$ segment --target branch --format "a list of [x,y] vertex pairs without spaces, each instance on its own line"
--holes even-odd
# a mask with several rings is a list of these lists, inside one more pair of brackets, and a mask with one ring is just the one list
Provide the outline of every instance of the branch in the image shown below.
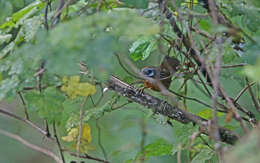
[[255,107],[256,111],[258,111],[259,114],[260,112],[260,107],[256,98],[254,95],[253,91],[249,83],[249,81],[247,77],[244,79],[246,79],[247,85],[249,88],[248,87],[250,95]]
[[0,108],[0,113],[1,113],[8,116],[18,120],[22,121],[27,124],[31,126],[41,133],[42,134],[46,136],[52,140],[56,140],[54,138],[50,136],[48,132],[45,131],[38,126],[33,123],[29,120],[22,118],[12,113],[7,111],[4,109]]
[[65,160],[62,148],[58,138],[56,130],[56,125],[54,120],[53,124],[53,128],[54,136],[56,140],[57,145],[62,159],[62,163],[65,163]]
[[32,144],[25,140],[21,137],[17,135],[10,133],[1,129],[0,128],[0,133],[4,135],[14,139],[18,141],[32,149],[40,152],[51,157],[52,158],[58,163],[62,163],[62,159],[61,161],[58,156],[57,156],[52,152],[48,150],[33,144]]
[[[201,127],[202,132],[207,135],[209,135],[208,125],[208,121],[202,118],[191,113],[181,109],[175,106],[170,105],[169,103],[151,95],[146,93],[140,93],[140,91],[117,78],[113,76],[112,75],[108,83],[108,88],[116,92],[120,95],[125,97],[132,101],[144,106],[150,109],[152,109],[154,113],[161,114],[184,124],[190,123],[191,122],[197,124]],[[222,142],[225,142],[229,144],[233,144],[238,140],[238,136],[227,129],[222,127],[219,127],[220,138]]]
[[29,116],[25,102],[23,97],[22,92],[18,92],[18,94],[22,102],[24,109],[25,116],[27,120],[29,120]]
[[[191,34],[189,37],[185,37],[187,36],[183,34],[177,23],[172,11],[168,8],[168,1],[166,0],[158,0],[159,6],[161,11],[165,16],[168,20],[171,26],[174,33],[176,33],[176,34],[182,42],[187,51],[194,60],[200,69],[201,72],[209,85],[213,88],[212,81],[212,80],[210,77],[210,73],[207,69],[206,63],[204,59],[201,56],[200,52],[194,46],[193,41],[190,41],[189,38],[191,39]],[[254,114],[250,111],[246,110],[240,106],[237,102],[234,102],[234,105],[239,108],[237,108],[237,109],[247,114],[253,122],[257,122],[256,121]],[[218,90],[218,96],[225,100],[229,103],[222,93],[223,91]],[[173,0],[171,3],[175,10],[179,13]],[[182,17],[181,19],[181,15],[179,15],[179,17],[182,21],[183,26],[185,26],[185,22],[184,24]],[[232,98],[227,96],[231,101],[235,101]],[[184,28],[186,29],[188,34],[189,34],[189,28]],[[228,22],[224,22],[222,23],[226,23],[228,26],[229,24]],[[221,22],[223,21],[221,20],[217,20]]]
[[73,156],[79,158],[83,158],[91,160],[94,160],[100,162],[107,163],[111,163],[108,161],[104,160],[94,157],[91,156],[87,154],[81,155],[79,155],[76,153],[69,152],[71,156]]

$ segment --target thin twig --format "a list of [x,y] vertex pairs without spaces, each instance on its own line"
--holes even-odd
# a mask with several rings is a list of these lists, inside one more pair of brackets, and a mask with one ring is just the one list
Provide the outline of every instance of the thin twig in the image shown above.
[[242,64],[228,65],[222,65],[221,69],[222,68],[234,68],[247,66],[247,64],[243,63]]
[[191,100],[206,106],[210,108],[211,108],[213,107],[205,103],[204,102],[192,97],[182,96],[184,95],[179,94],[176,92],[172,90],[169,90],[170,92],[185,99]]
[[14,139],[18,141],[32,149],[36,151],[38,151],[46,155],[51,157],[52,158],[58,163],[63,163],[61,159],[52,152],[48,150],[38,146],[30,143],[21,137],[17,135],[10,133],[1,129],[0,128],[0,133],[4,135]]
[[119,55],[117,54],[114,55],[117,57],[118,62],[123,69],[130,75],[136,78],[137,79],[141,79],[141,80],[143,79],[138,76],[133,74],[129,71],[128,72],[127,68],[125,68],[120,59]]
[[87,154],[77,156],[79,155],[76,153],[69,152],[70,155],[78,158],[83,158],[93,160],[100,162],[107,163],[111,163],[109,161],[103,160],[99,158],[94,157]]
[[249,133],[248,128],[242,119],[239,113],[238,114],[238,110],[231,99],[229,98],[223,88],[221,86],[219,87],[221,92],[228,104],[232,110],[233,114],[234,112],[235,118],[240,124],[242,128],[247,135],[248,131]]
[[251,83],[242,89],[235,98],[234,101],[235,104],[237,101],[247,89],[255,84],[257,82],[253,82]]
[[29,115],[27,111],[27,109],[23,96],[21,92],[19,90],[18,94],[22,102],[24,109],[25,116],[28,121],[29,119]]
[[53,125],[53,130],[55,139],[60,153],[62,160],[63,163],[65,163],[65,160],[62,148],[58,138],[56,130],[56,125],[54,120]]
[[260,112],[260,107],[258,102],[254,95],[253,91],[249,83],[249,81],[247,77],[245,79],[249,88],[248,87],[250,95],[255,107],[256,111],[258,111],[259,114]]

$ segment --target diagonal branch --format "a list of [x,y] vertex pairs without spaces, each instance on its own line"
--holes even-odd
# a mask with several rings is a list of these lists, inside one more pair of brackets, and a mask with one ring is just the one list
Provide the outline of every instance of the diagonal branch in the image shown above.
[[48,132],[44,131],[43,129],[36,125],[32,122],[31,121],[18,116],[12,113],[7,111],[4,109],[0,108],[0,113],[4,115],[6,115],[15,119],[22,121],[27,124],[31,126],[41,133],[42,134],[46,136],[52,140],[56,140],[54,138],[50,136]]
[[[117,78],[113,76],[112,75],[108,83],[108,88],[113,91],[117,92],[118,94],[127,98],[130,100],[146,107],[153,110],[153,112],[157,114],[161,114],[184,124],[190,123],[191,122],[200,126],[203,133],[209,136],[208,121],[198,116],[186,111],[181,109],[176,106],[172,106],[167,102],[151,95],[146,93],[141,93],[135,88]],[[238,140],[238,136],[229,130],[225,128],[221,127],[219,127],[220,139],[223,142],[225,142],[229,144],[233,144]]]
[[51,157],[58,163],[62,163],[62,160],[52,152],[48,150],[38,146],[30,143],[21,137],[17,135],[10,133],[1,129],[0,128],[0,133],[4,135],[14,139],[18,141],[27,146],[36,151],[38,151],[46,155]]

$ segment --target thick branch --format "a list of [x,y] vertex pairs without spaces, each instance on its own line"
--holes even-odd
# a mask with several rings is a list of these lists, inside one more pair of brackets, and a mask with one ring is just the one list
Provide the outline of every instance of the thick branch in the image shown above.
[[[203,133],[209,135],[208,125],[208,121],[202,118],[191,113],[174,106],[171,105],[167,102],[151,95],[146,93],[140,93],[140,91],[117,78],[113,76],[112,75],[108,83],[108,88],[116,92],[120,95],[125,97],[132,101],[144,106],[148,108],[153,110],[153,112],[157,114],[161,114],[184,124],[190,123],[191,122],[196,124],[200,126]],[[225,142],[229,144],[233,144],[238,140],[238,136],[227,129],[219,126],[219,130],[220,136],[221,141]]]

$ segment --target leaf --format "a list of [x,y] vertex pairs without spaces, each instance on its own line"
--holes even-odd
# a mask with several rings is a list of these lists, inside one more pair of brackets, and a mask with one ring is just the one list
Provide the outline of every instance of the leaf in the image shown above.
[[130,56],[134,61],[141,60],[139,59],[145,60],[148,56],[149,58],[150,53],[156,49],[156,43],[154,39],[144,38],[140,38],[142,39],[139,39],[133,43],[129,50],[130,52]]
[[65,77],[62,79],[63,83],[61,90],[66,93],[67,93],[68,96],[73,99],[77,97],[78,96],[87,96],[92,95],[96,93],[96,87],[93,85],[89,83],[80,83],[80,76],[72,76],[70,77]]
[[147,8],[148,6],[149,0],[120,0],[120,1],[123,5],[124,7],[137,8]]
[[199,153],[200,154],[198,154],[193,158],[191,163],[203,163],[208,160],[209,160],[214,156],[214,152],[211,151],[213,150],[206,148],[202,149]]
[[211,27],[211,23],[206,19],[200,19],[199,24],[200,28],[208,32],[210,32]]
[[19,80],[17,76],[15,75],[9,78],[6,78],[0,81],[0,102],[3,99],[9,97],[7,96],[12,96],[16,95],[16,88],[17,88],[20,81]]
[[[118,69],[114,55],[115,52],[125,52],[128,46],[128,42],[141,36],[147,36],[155,34],[159,32],[159,27],[150,20],[138,15],[131,10],[124,10],[120,11],[112,11],[106,15],[101,13],[86,17],[81,17],[61,24],[51,31],[47,42],[46,43],[51,52],[41,55],[48,60],[46,67],[52,70],[53,73],[57,73],[63,75],[71,75],[79,72],[78,63],[83,60],[87,65],[92,68],[96,78],[105,81],[113,70]],[[57,62],[66,63],[65,67],[61,64],[57,64]],[[64,33],[68,33],[65,36]],[[52,45],[48,45],[49,42]]]
[[36,16],[25,20],[23,26],[24,34],[25,38],[24,36],[25,41],[27,41],[27,42],[32,40],[34,39],[39,28],[41,27],[42,23],[42,17],[38,16]]
[[[170,155],[171,155],[172,147],[172,145],[165,140],[163,139],[157,139],[157,140],[150,144],[145,146],[144,148],[144,152],[146,159],[149,159],[149,157],[157,156]],[[142,154],[140,153],[138,156],[139,156]]]
[[71,141],[76,140],[77,137],[79,132],[78,128],[72,128],[69,132],[67,136],[62,136],[62,140],[68,142],[73,142]]
[[[67,142],[77,141],[77,140],[79,133],[80,127],[78,126],[79,127],[70,129],[67,136],[63,136],[62,139],[63,140]],[[89,125],[87,124],[83,124],[82,127],[82,132],[81,141],[84,141],[91,142],[91,129]]]
[[[88,151],[93,149],[92,145],[90,144],[92,139],[91,134],[91,130],[90,126],[86,123],[85,122],[82,126],[82,133],[80,141],[80,152],[87,153],[88,153]],[[67,135],[62,137],[62,140],[66,142],[73,142],[73,146],[74,150],[77,150],[77,146],[78,138],[80,130],[80,126],[78,126],[78,127],[70,129]]]
[[51,123],[55,121],[58,124],[60,124],[63,119],[64,121],[63,117],[65,116],[63,110],[63,105],[62,105],[65,100],[65,96],[54,87],[48,87],[48,88],[44,90],[43,94],[38,93],[40,92],[35,91],[31,91],[26,93],[24,97],[25,97],[25,99],[29,105],[29,108],[33,111],[37,111],[40,117],[46,120]]
[[42,2],[41,0],[37,0],[35,1],[29,5],[15,13],[14,13],[10,19],[1,25],[0,24],[0,29],[8,28],[12,28],[16,26],[17,24],[21,23],[27,18],[37,12],[44,6],[45,2]]
[[[213,117],[213,110],[211,109],[204,109],[202,110],[196,114],[202,118],[209,120],[210,119]],[[220,112],[217,112],[217,116],[223,116],[224,114]]]

